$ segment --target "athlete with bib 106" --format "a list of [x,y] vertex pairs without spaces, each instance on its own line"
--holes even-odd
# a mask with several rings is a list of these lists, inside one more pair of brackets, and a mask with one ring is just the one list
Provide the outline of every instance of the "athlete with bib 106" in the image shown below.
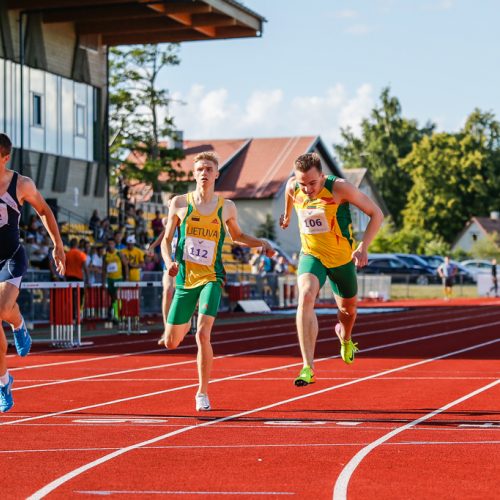
[[[215,181],[219,177],[217,156],[211,152],[197,154],[194,160],[194,178],[196,182],[196,190],[187,194],[174,197],[171,201],[165,235],[161,244],[162,255],[169,274],[176,277],[176,288],[168,315],[165,333],[165,344],[168,349],[174,349],[180,344],[190,328],[192,316],[198,303],[198,320],[196,338],[198,348],[197,363],[199,379],[199,388],[195,398],[196,410],[211,410],[208,394],[208,386],[213,358],[213,352],[210,340],[211,331],[216,317],[225,280],[225,272],[222,262],[222,250],[227,230],[234,243],[250,247],[263,247],[269,252],[274,253],[267,241],[258,239],[243,233],[238,223],[237,211],[234,203],[214,194]],[[177,226],[179,228],[175,259],[172,259],[172,243]]]
[[[299,299],[296,321],[299,342],[303,360],[303,367],[295,381],[295,386],[304,386],[315,382],[314,367],[314,353],[318,330],[318,323],[314,308],[316,298],[327,277],[332,287],[338,307],[338,322],[335,326],[335,331],[341,343],[341,357],[348,365],[353,362],[357,346],[352,342],[351,335],[357,312],[357,290],[356,267],[364,267],[367,263],[368,257],[367,250],[383,221],[382,211],[373,201],[350,183],[333,175],[327,176],[322,173],[320,157],[314,152],[298,156],[294,165],[294,176],[289,179],[286,190],[285,212],[280,219],[280,225],[284,230],[288,227],[293,205],[298,216],[301,241],[301,251],[298,267],[298,279]],[[360,244],[354,249],[351,218],[349,207],[350,203],[356,206],[369,216],[370,220]]]
[[12,394],[13,377],[7,370],[6,359],[7,343],[2,324],[2,320],[12,325],[16,351],[21,356],[26,356],[29,352],[32,342],[17,303],[22,277],[28,266],[25,252],[20,242],[19,222],[23,203],[28,202],[37,212],[51,239],[54,246],[53,255],[57,270],[60,275],[64,275],[65,269],[65,254],[57,223],[51,210],[31,179],[21,175],[7,168],[11,153],[12,145],[7,135],[0,133],[0,412],[7,412],[14,404]]

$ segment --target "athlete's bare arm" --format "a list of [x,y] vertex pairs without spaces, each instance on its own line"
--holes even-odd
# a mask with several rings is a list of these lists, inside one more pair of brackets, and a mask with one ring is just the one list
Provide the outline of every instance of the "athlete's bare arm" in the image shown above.
[[384,217],[380,208],[371,199],[350,183],[342,179],[336,179],[334,186],[335,195],[341,199],[341,203],[347,202],[357,207],[370,217],[370,221],[364,233],[363,239],[353,253],[352,256],[356,266],[361,267],[365,266],[368,261],[368,248],[378,231],[383,221]]
[[165,229],[168,221],[168,217],[163,217],[162,219],[162,223],[164,227],[163,231],[159,234],[155,241],[150,244],[148,248],[147,255],[152,255],[155,248],[160,245],[162,241],[165,234]]
[[172,242],[176,229],[180,222],[185,216],[188,204],[187,203],[187,195],[181,195],[173,198],[170,204],[170,208],[164,235],[161,244],[161,253],[167,269],[170,276],[176,276],[178,272],[178,263],[172,260],[171,256],[172,252]]
[[238,216],[235,204],[230,200],[225,200],[223,211],[223,219],[226,225],[226,227],[234,243],[250,247],[263,247],[268,252],[274,253],[274,251],[266,240],[262,240],[246,234],[242,231],[238,223]]
[[282,229],[286,229],[290,223],[290,219],[293,207],[293,198],[294,188],[296,181],[294,176],[287,181],[285,192],[285,206],[284,213],[280,217],[280,226]]
[[30,178],[23,176],[19,176],[17,187],[17,196],[20,203],[28,202],[35,209],[50,237],[54,246],[53,252],[53,256],[57,271],[60,275],[64,275],[65,271],[65,254],[62,240],[60,235],[58,226],[52,211],[41,194],[37,189],[34,183]]

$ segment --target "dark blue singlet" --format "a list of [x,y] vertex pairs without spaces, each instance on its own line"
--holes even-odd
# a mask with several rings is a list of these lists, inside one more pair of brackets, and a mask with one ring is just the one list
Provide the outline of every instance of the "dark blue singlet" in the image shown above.
[[27,268],[26,255],[20,243],[20,236],[19,225],[21,213],[21,206],[17,198],[17,187],[18,173],[14,172],[6,192],[0,196],[0,283],[21,277]]

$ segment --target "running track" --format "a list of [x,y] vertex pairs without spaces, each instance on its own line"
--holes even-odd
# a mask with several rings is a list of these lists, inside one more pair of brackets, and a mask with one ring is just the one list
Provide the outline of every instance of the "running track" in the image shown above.
[[117,498],[295,498],[299,499],[493,498],[498,494],[500,427],[499,343],[500,307],[440,307],[359,317],[355,332],[361,350],[353,366],[346,366],[338,357],[338,342],[333,336],[333,317],[320,316],[320,333],[317,346],[317,384],[299,389],[291,384],[301,365],[293,318],[216,327],[213,337],[215,360],[210,395],[214,411],[201,414],[194,412],[196,374],[194,338],[190,335],[178,351],[168,352],[156,346],[155,336],[98,338],[94,346],[71,350],[38,350],[23,359],[9,355],[9,363],[15,379],[15,405],[11,412],[0,415],[1,498],[94,498],[98,496]]

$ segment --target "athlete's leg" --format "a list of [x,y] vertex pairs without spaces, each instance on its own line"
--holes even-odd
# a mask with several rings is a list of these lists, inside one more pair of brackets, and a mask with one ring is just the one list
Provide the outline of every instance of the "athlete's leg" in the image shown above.
[[314,353],[318,332],[318,321],[314,309],[316,298],[320,289],[320,283],[318,277],[310,273],[305,273],[298,276],[298,301],[296,321],[299,343],[303,360],[304,367],[308,366],[312,368],[314,364]]
[[199,382],[198,394],[208,394],[208,385],[213,362],[213,351],[210,340],[211,340],[211,333],[215,318],[214,316],[210,316],[203,314],[199,314],[197,327],[196,340],[198,348],[197,357],[197,363]]
[[176,288],[168,315],[165,331],[165,345],[167,349],[176,349],[190,329],[191,318],[194,312],[202,287],[198,287],[194,289],[186,289]]
[[7,364],[6,359],[7,347],[8,347],[6,338],[4,330],[1,321],[0,322],[0,377],[6,374],[7,370]]
[[158,344],[160,345],[164,344],[165,338],[165,332],[167,325],[167,320],[169,311],[173,297],[175,289],[175,278],[168,275],[168,273],[164,271],[162,279],[163,290],[162,293],[162,314],[164,327],[164,331],[159,340],[158,339]]
[[344,298],[334,294],[338,309],[338,317],[340,328],[336,328],[335,330],[340,341],[347,341],[351,339],[352,330],[357,316],[357,296],[350,298]]
[[16,301],[19,294],[19,287],[7,282],[2,282],[0,285],[0,319],[9,323],[15,328],[19,328],[22,324],[23,319]]
[[211,344],[211,333],[218,310],[222,293],[222,285],[218,282],[210,282],[203,286],[199,300],[199,311],[196,338],[198,348],[197,359],[197,363],[199,379],[199,385],[198,394],[208,395],[208,385],[213,362],[213,350]]

